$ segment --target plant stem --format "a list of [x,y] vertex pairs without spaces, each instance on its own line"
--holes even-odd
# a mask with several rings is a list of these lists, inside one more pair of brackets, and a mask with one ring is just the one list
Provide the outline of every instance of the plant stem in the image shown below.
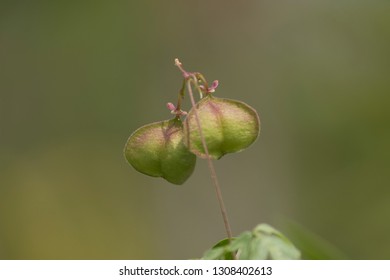
[[193,109],[195,114],[195,117],[197,124],[202,144],[207,157],[207,160],[211,178],[215,188],[216,194],[219,204],[220,210],[222,215],[225,228],[228,238],[231,242],[233,236],[232,235],[230,224],[228,220],[227,212],[224,203],[221,190],[217,176],[211,157],[210,157],[208,149],[203,133],[199,117],[192,91],[191,82],[198,86],[196,76],[194,75],[193,79],[188,79],[187,84],[188,91]]
[[181,104],[184,97],[186,82],[186,81],[184,78],[182,86],[179,92],[177,106],[176,105],[176,110],[180,112],[181,108]]

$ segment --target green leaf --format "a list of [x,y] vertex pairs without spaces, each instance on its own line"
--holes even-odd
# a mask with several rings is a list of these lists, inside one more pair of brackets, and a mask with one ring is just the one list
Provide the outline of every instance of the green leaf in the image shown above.
[[232,251],[229,250],[230,240],[228,239],[224,239],[220,241],[209,250],[205,253],[202,259],[207,260],[230,260],[234,259]]
[[232,259],[234,253],[241,260],[260,260],[271,259],[275,260],[300,259],[300,252],[283,234],[267,224],[260,224],[251,232],[247,231],[235,238],[234,238],[230,244],[228,239],[225,239],[219,242],[211,249],[204,254],[203,259],[221,260]]
[[300,252],[283,234],[272,227],[266,224],[259,224],[253,231],[253,239],[258,241],[252,241],[252,245],[251,249],[253,250],[252,255],[252,260],[255,256],[257,259],[272,259],[277,260],[300,259]]
[[297,223],[292,221],[288,221],[285,229],[292,241],[299,247],[302,254],[302,259],[317,260],[339,260],[348,259],[348,256],[333,244],[319,235],[315,233],[301,225]]

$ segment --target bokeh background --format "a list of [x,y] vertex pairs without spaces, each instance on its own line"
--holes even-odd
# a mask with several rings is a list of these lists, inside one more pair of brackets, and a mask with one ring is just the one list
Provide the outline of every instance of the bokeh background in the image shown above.
[[148,177],[136,172],[123,158],[123,148],[128,136],[141,125],[171,117],[164,104],[175,101],[182,80],[173,58],[179,57],[188,71],[201,71],[208,80],[220,80],[217,96],[242,100],[258,110],[263,125],[259,140],[246,151],[225,157],[215,163],[235,236],[265,221],[281,230],[310,258],[390,259],[390,1],[353,1],[268,1],[258,0],[236,1],[151,1],[1,1],[0,5],[0,259],[184,259],[201,257],[202,253],[226,235],[205,161],[199,159],[193,176],[182,186],[174,186],[161,179]]

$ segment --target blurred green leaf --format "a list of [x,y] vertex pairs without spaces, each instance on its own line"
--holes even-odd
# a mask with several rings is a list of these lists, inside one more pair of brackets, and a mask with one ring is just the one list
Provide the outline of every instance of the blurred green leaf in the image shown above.
[[220,241],[209,250],[205,253],[202,259],[209,260],[231,260],[233,259],[233,255],[228,246],[230,242],[227,238]]
[[232,259],[233,254],[237,254],[238,258],[242,260],[257,260],[272,259],[276,260],[289,259],[300,259],[300,252],[284,235],[272,227],[266,224],[260,224],[251,232],[244,232],[236,238],[230,243],[228,239],[224,239],[218,243],[211,249],[204,254],[203,259],[211,259],[215,260],[228,259]]
[[344,253],[338,248],[333,244],[326,240],[324,238],[301,225],[297,223],[289,221],[287,225],[286,230],[291,239],[301,250],[303,259],[320,260],[333,260],[348,259],[345,253]]

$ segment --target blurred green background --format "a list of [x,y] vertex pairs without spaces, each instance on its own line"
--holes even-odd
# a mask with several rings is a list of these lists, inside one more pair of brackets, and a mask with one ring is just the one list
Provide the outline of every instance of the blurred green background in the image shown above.
[[209,81],[220,80],[217,96],[242,100],[258,110],[263,125],[259,140],[246,151],[225,157],[216,163],[234,234],[251,229],[260,222],[266,222],[280,229],[299,245],[303,235],[317,236],[324,247],[337,248],[349,259],[390,259],[390,1],[286,1],[204,1],[4,1],[0,3],[0,259],[184,259],[201,257],[203,252],[225,236],[217,202],[205,161],[199,160],[193,176],[182,186],[174,186],[161,179],[148,177],[138,173],[127,164],[122,153],[127,137],[141,125],[171,117],[164,104],[175,101],[182,81],[173,59],[179,57],[188,71],[201,71]]

